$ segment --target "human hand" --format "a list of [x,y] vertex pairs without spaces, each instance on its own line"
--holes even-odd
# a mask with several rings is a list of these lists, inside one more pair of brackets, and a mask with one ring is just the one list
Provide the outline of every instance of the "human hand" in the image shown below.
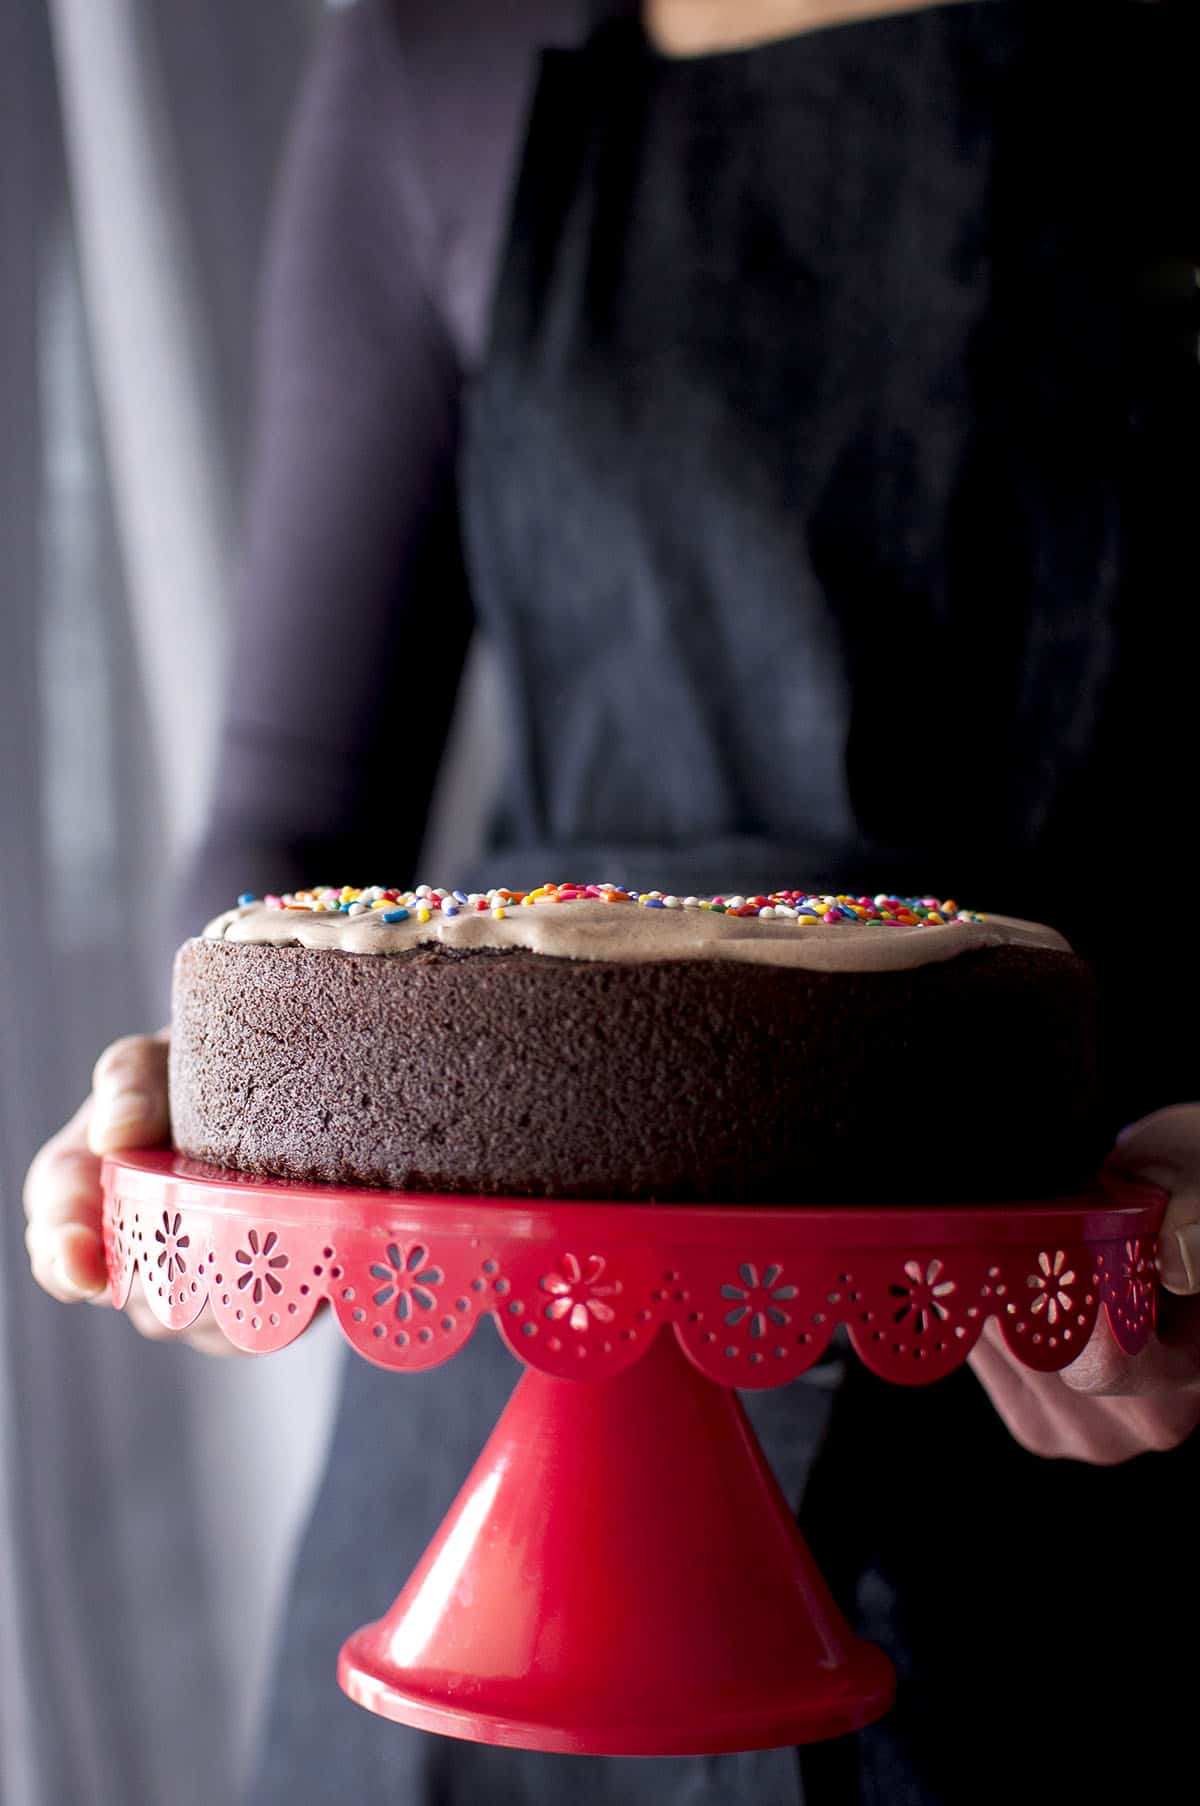
[[[167,1032],[155,1035],[127,1037],[110,1045],[95,1063],[91,1093],[65,1126],[42,1147],[32,1162],[25,1180],[26,1243],[34,1279],[50,1294],[64,1303],[88,1302],[109,1305],[102,1235],[101,1156],[127,1148],[166,1145],[169,1139],[167,1096]],[[152,1340],[179,1341],[200,1352],[223,1355],[235,1352],[206,1305],[198,1320],[185,1332],[170,1331],[154,1315],[136,1283],[124,1313],[140,1334]]]
[[1170,1197],[1160,1237],[1159,1270],[1163,1287],[1157,1336],[1136,1356],[1127,1355],[1116,1342],[1102,1311],[1087,1346],[1072,1364],[1054,1375],[1027,1370],[1009,1351],[993,1319],[970,1357],[971,1366],[1015,1440],[1036,1454],[1110,1465],[1149,1451],[1165,1451],[1180,1445],[1200,1422],[1200,1103],[1157,1111],[1121,1132],[1109,1164],[1115,1172],[1163,1187]]

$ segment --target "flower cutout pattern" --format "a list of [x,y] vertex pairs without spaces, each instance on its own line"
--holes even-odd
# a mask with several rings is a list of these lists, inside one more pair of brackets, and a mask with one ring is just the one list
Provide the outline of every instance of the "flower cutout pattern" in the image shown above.
[[915,1259],[905,1262],[904,1272],[910,1284],[893,1283],[888,1289],[897,1302],[892,1319],[897,1325],[906,1324],[907,1329],[919,1335],[948,1319],[949,1311],[942,1301],[957,1289],[954,1281],[940,1279],[945,1264],[935,1257],[923,1268]]
[[768,1323],[782,1328],[791,1322],[791,1314],[783,1308],[784,1303],[794,1300],[797,1294],[797,1286],[790,1284],[780,1284],[783,1268],[774,1263],[765,1266],[760,1280],[756,1265],[744,1262],[738,1269],[741,1284],[727,1283],[721,1286],[721,1296],[731,1302],[732,1307],[725,1316],[725,1323],[732,1328],[746,1322],[750,1337],[760,1338],[766,1334]]
[[123,1203],[119,1209],[119,1214],[111,1221],[110,1236],[111,1260],[114,1271],[118,1273],[122,1272],[126,1264],[129,1250],[129,1239],[125,1208]]
[[614,1310],[604,1300],[621,1292],[621,1281],[612,1281],[602,1284],[606,1263],[603,1257],[592,1255],[583,1263],[572,1253],[566,1253],[557,1272],[543,1276],[540,1282],[542,1289],[551,1295],[551,1302],[546,1306],[545,1315],[550,1320],[566,1319],[568,1327],[577,1332],[587,1331],[591,1320],[605,1325],[614,1319]]
[[1126,1311],[1132,1315],[1141,1315],[1149,1303],[1152,1283],[1152,1270],[1141,1243],[1135,1240],[1128,1240],[1125,1245],[1122,1262],[1122,1274],[1126,1288]]
[[242,1291],[252,1288],[251,1297],[255,1304],[262,1303],[266,1289],[276,1296],[284,1289],[277,1273],[288,1266],[289,1258],[284,1252],[274,1253],[278,1243],[278,1234],[271,1230],[261,1242],[257,1229],[251,1228],[247,1233],[248,1250],[237,1249],[235,1260],[246,1269],[237,1280],[238,1289]]
[[373,1296],[374,1305],[382,1308],[395,1298],[395,1315],[402,1321],[409,1321],[415,1309],[430,1311],[436,1302],[436,1288],[443,1283],[444,1275],[441,1269],[429,1263],[428,1249],[420,1243],[405,1247],[394,1243],[387,1246],[385,1263],[373,1263],[369,1270],[371,1275],[385,1282]]
[[173,1218],[169,1211],[164,1211],[161,1227],[156,1230],[156,1241],[162,1245],[156,1262],[159,1268],[165,1268],[168,1284],[172,1284],[177,1276],[187,1271],[187,1263],[183,1250],[190,1248],[190,1236],[180,1233],[182,1220],[179,1212],[175,1212]]
[[1039,1272],[1028,1275],[1027,1286],[1038,1294],[1031,1300],[1031,1315],[1044,1315],[1049,1326],[1056,1325],[1061,1314],[1072,1310],[1073,1300],[1065,1288],[1076,1283],[1075,1270],[1066,1270],[1066,1256],[1064,1251],[1058,1250],[1051,1256],[1046,1250],[1038,1254]]

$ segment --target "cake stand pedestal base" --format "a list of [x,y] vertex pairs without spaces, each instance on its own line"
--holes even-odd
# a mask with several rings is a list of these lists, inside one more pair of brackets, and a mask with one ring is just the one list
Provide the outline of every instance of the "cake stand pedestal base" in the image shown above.
[[386,1618],[349,1638],[341,1653],[338,1680],[352,1699],[378,1713],[427,1730],[484,1742],[548,1751],[638,1755],[694,1754],[797,1744],[863,1727],[892,1704],[895,1676],[886,1656],[851,1633],[823,1582],[735,1395],[701,1376],[667,1331],[637,1364],[617,1377],[581,1385],[527,1371],[438,1534]]

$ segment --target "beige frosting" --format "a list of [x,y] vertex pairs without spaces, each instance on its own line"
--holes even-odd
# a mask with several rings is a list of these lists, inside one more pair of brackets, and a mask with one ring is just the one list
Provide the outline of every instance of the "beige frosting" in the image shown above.
[[233,908],[208,923],[203,936],[238,943],[302,947],[374,955],[407,951],[432,942],[454,948],[505,950],[515,948],[576,960],[636,962],[720,959],[821,971],[882,971],[910,969],[980,949],[1007,945],[1070,952],[1066,939],[1047,926],[1002,916],[930,927],[884,926],[853,922],[801,924],[791,919],[734,916],[696,908],[654,909],[631,903],[582,900],[565,903],[512,904],[501,919],[490,910],[446,916],[436,911],[425,924],[414,914],[401,923],[384,923],[381,910],[357,915],[274,909],[257,902]]

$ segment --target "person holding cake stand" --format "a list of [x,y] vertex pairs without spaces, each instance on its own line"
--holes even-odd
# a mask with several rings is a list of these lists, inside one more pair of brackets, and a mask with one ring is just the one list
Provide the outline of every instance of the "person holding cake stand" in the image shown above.
[[[1195,813],[1188,738],[1197,631],[1175,600],[1196,461],[1196,211],[1185,182],[1184,88],[1197,33],[1183,6],[1109,3],[1088,13],[991,0],[647,0],[646,6],[362,0],[331,17],[295,126],[267,277],[259,445],[220,771],[210,830],[186,890],[186,933],[250,885],[278,891],[328,871],[410,876],[473,618],[497,646],[509,687],[508,768],[487,869],[519,884],[561,869],[692,889],[794,881],[918,890],[942,870],[971,901],[1055,922],[1100,973],[1115,1163],[1171,1193],[1160,1261],[1169,1297],[1159,1341],[1131,1360],[1100,1325],[1085,1355],[1059,1375],[1032,1374],[985,1337],[966,1375],[908,1395],[835,1363],[753,1407],[760,1434],[860,1629],[888,1648],[903,1679],[897,1712],[854,1738],[792,1754],[633,1763],[536,1756],[422,1737],[330,1699],[325,1579],[348,1565],[363,1484],[376,1485],[416,1552],[512,1385],[511,1363],[475,1337],[475,1376],[430,1374],[411,1400],[420,1475],[372,1427],[395,1407],[364,1362],[349,1366],[335,1450],[293,1583],[288,1651],[252,1798],[332,1801],[359,1785],[381,1801],[931,1802],[1041,1796],[1026,1702],[1053,1698],[1064,1744],[1104,1688],[1153,1739],[1160,1780],[1190,1773],[1184,1674],[1170,1667],[1100,1668],[1099,1649],[1156,1642],[1200,1604],[1185,1552],[1196,1493],[1200,1366],[1200,974],[1187,912],[1158,865]],[[100,1056],[91,1098],[34,1160],[25,1194],[34,1277],[62,1300],[103,1299],[98,1155],[167,1139],[165,1038],[127,1039]],[[1100,1795],[1141,1776],[1144,1753],[1088,1734],[1060,1759],[1072,1792]],[[1159,1551],[1160,1581],[1114,1587],[1104,1524],[1118,1515],[1138,1568]],[[1095,1594],[1065,1615],[1057,1576],[1083,1562]],[[209,1353],[229,1346],[202,1320],[187,1340]]]

